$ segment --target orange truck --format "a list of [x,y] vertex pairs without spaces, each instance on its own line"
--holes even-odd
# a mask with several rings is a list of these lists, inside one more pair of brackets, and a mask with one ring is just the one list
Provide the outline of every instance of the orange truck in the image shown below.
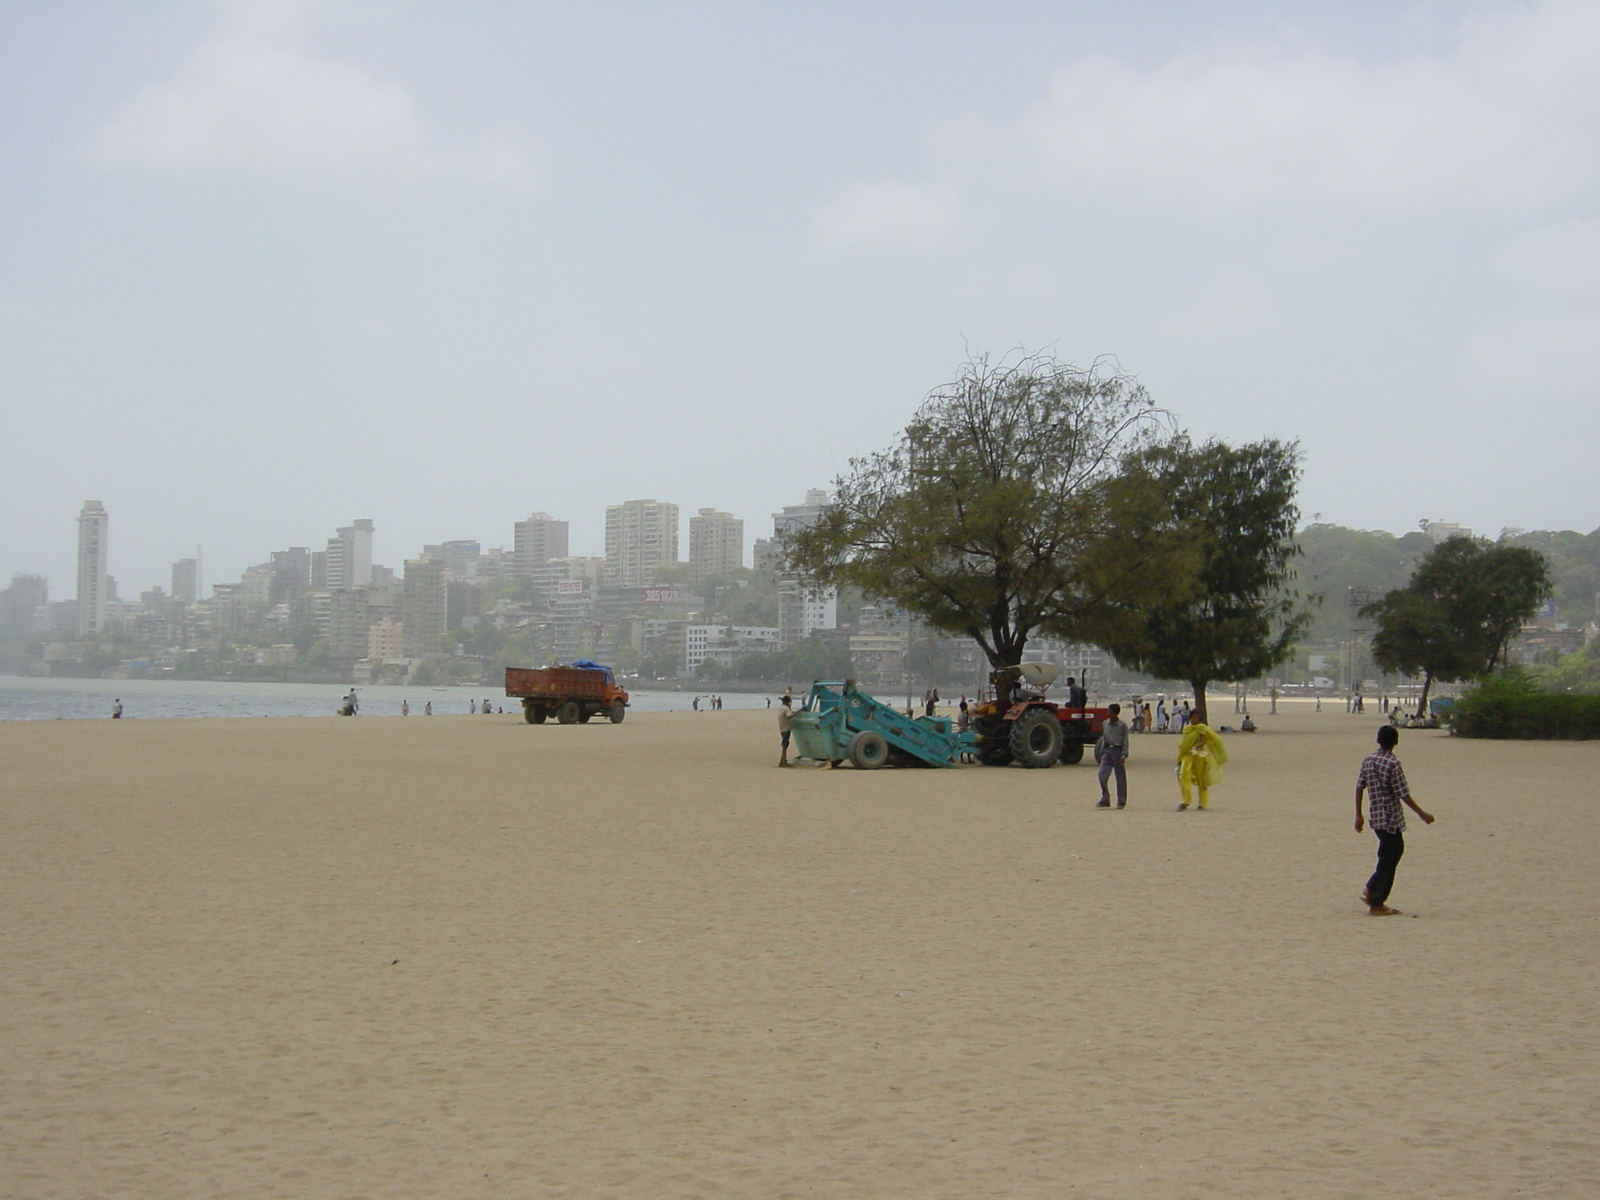
[[583,659],[572,665],[531,668],[507,667],[504,688],[507,696],[521,699],[526,722],[540,725],[553,715],[561,724],[588,723],[594,716],[604,715],[613,723],[623,722],[629,701],[628,693],[617,684],[611,669]]

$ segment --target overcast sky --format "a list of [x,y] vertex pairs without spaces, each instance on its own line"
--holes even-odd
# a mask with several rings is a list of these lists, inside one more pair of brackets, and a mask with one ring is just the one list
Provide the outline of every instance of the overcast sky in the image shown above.
[[0,0],[0,570],[48,573],[54,599],[73,595],[77,509],[97,497],[111,513],[111,568],[125,597],[168,579],[169,563],[205,545],[207,582],[225,581],[285,545],[320,546],[338,524],[373,518],[376,560],[398,567],[425,543],[465,537],[509,547],[512,522],[540,509],[571,522],[573,553],[602,553],[604,505],[644,496],[735,512],[752,538],[770,533],[770,514],[891,440],[920,401],[972,352],[1046,347],[1079,364],[1111,354],[1197,437],[1300,439],[1305,518],[1402,532],[1431,517],[1496,535],[1502,526],[1595,529],[1600,511],[1600,4],[1586,3],[965,3],[608,3]]

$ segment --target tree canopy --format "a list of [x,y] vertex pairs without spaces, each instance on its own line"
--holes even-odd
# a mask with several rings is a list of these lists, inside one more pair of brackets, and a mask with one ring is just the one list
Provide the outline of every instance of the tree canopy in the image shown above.
[[1360,611],[1378,623],[1372,642],[1373,659],[1380,668],[1425,677],[1418,712],[1423,713],[1432,683],[1481,678],[1505,663],[1508,643],[1553,591],[1548,564],[1543,554],[1530,548],[1458,536],[1450,538],[1421,560],[1410,582]]
[[869,597],[890,600],[938,629],[974,638],[995,668],[1020,663],[1029,636],[1045,624],[1067,637],[1084,629],[1110,605],[1156,594],[1165,573],[1161,555],[1173,549],[1163,535],[1164,500],[1146,488],[1132,486],[1123,463],[1171,434],[1171,419],[1135,380],[1102,360],[1085,370],[1036,353],[997,363],[984,356],[967,361],[951,383],[930,393],[893,447],[851,463],[849,473],[836,480],[834,500],[815,525],[790,535],[785,547],[787,565],[817,586],[854,585]]
[[1298,548],[1293,540],[1299,515],[1295,502],[1300,456],[1297,446],[1269,439],[1235,448],[1216,440],[1198,446],[1181,437],[1146,451],[1132,468],[1145,474],[1157,491],[1169,497],[1178,517],[1171,533],[1192,550],[1190,578],[1176,578],[1169,592],[1152,604],[1122,604],[1109,613],[1097,641],[1122,663],[1145,670],[1159,678],[1185,680],[1194,691],[1195,705],[1204,721],[1208,683],[1256,678],[1290,655],[1310,616],[1291,587]]

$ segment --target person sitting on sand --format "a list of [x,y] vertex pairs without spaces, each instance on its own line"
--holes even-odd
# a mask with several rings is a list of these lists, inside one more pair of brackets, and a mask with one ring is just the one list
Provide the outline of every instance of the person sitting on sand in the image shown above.
[[1399,739],[1399,731],[1394,725],[1383,725],[1377,732],[1378,749],[1365,758],[1359,771],[1355,794],[1356,811],[1354,827],[1359,834],[1363,829],[1363,796],[1367,799],[1368,818],[1378,841],[1376,866],[1359,898],[1369,906],[1369,916],[1400,915],[1399,911],[1387,906],[1397,866],[1404,853],[1403,833],[1405,826],[1402,804],[1410,808],[1427,824],[1433,823],[1434,817],[1420,808],[1411,797],[1403,769],[1393,750]]
[[1190,807],[1193,788],[1198,787],[1198,811],[1207,811],[1209,789],[1223,780],[1223,766],[1228,762],[1228,754],[1221,737],[1204,723],[1197,709],[1188,719],[1178,747],[1178,775],[1181,792],[1181,802],[1176,810],[1182,812]]

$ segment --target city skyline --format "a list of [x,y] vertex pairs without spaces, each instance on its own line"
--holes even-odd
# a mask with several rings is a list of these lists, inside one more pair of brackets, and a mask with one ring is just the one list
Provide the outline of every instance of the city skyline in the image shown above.
[[1355,528],[1407,529],[1440,518],[1478,529],[1594,527],[1591,457],[1600,440],[1600,75],[1600,6],[1565,0],[1208,3],[859,5],[370,5],[348,0],[153,0],[134,6],[20,5],[0,50],[0,157],[8,214],[0,226],[1,568],[70,581],[76,563],[64,515],[92,495],[112,509],[111,572],[136,589],[202,545],[206,580],[235,578],[270,546],[322,546],[334,524],[366,512],[379,522],[373,553],[392,565],[442,537],[507,544],[506,522],[540,509],[570,522],[571,547],[598,553],[606,506],[633,495],[732,513],[750,523],[886,446],[969,355],[1044,349],[1081,367],[1110,356],[1197,438],[1298,440],[1306,454],[1301,507]]

